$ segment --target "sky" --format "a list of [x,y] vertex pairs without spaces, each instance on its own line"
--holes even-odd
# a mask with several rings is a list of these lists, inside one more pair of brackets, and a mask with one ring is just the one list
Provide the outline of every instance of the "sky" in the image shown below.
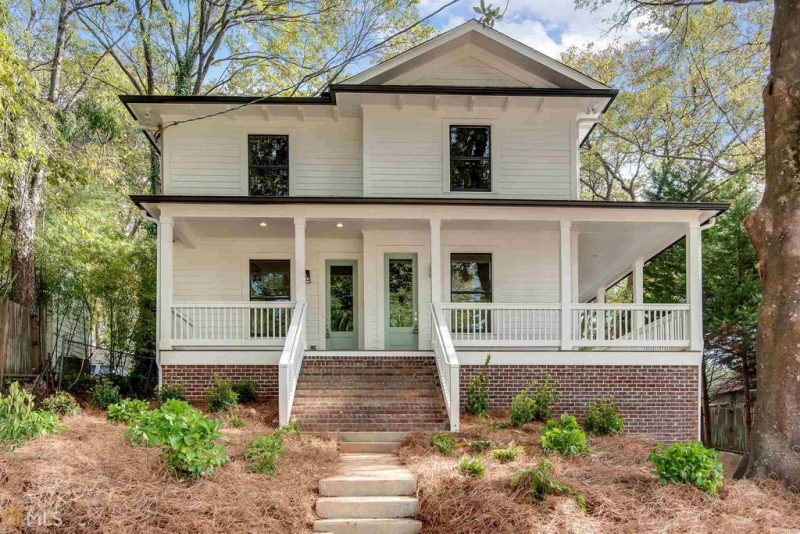
[[[557,60],[563,51],[572,46],[584,46],[593,42],[602,46],[610,43],[616,39],[626,41],[634,39],[637,35],[633,25],[629,25],[623,32],[608,33],[609,23],[603,21],[616,11],[619,3],[614,2],[599,12],[593,13],[586,10],[576,10],[573,0],[508,0],[508,6],[504,18],[495,25],[496,29]],[[473,6],[478,5],[479,0],[462,0],[431,19],[431,23],[437,30],[444,31],[478,15],[473,10]],[[447,3],[448,0],[421,0],[419,11],[421,16],[425,16]],[[499,5],[502,11],[506,4],[506,0],[485,0],[486,4]]]

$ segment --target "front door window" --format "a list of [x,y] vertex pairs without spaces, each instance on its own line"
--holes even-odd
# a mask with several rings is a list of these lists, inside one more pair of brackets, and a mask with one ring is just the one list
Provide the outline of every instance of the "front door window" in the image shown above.
[[387,255],[385,263],[386,288],[386,349],[410,349],[414,350],[418,348],[417,274],[417,260],[415,254]]
[[326,346],[327,350],[354,350],[358,348],[357,333],[357,298],[356,263],[352,261],[329,261],[326,266],[328,291],[327,304]]

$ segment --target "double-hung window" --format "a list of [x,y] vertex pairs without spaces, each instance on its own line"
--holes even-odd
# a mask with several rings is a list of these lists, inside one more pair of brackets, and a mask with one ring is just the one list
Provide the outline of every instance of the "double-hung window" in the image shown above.
[[289,195],[289,135],[248,135],[248,156],[249,196],[264,196],[283,197]]
[[[263,301],[272,302],[289,301],[291,292],[291,272],[289,260],[259,260],[249,260],[249,295],[251,301]],[[266,338],[285,337],[289,322],[290,308],[259,308],[250,309],[250,334],[252,338]]]
[[450,192],[491,192],[492,188],[491,163],[491,126],[459,125],[450,125],[449,132]]
[[[455,253],[451,255],[450,268],[451,290],[450,301],[456,303],[492,303],[492,255],[488,253]],[[462,332],[470,332],[487,333],[491,331],[491,310],[484,309],[478,310],[463,310],[455,309],[451,318],[451,323],[455,331]]]

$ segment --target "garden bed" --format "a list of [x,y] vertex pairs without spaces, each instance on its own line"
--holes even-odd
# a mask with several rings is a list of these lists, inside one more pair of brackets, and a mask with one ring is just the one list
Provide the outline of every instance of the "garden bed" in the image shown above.
[[[224,427],[226,454],[232,459],[209,476],[195,480],[188,478],[178,479],[167,473],[158,449],[135,446],[124,436],[125,426],[107,423],[104,412],[88,410],[79,415],[62,419],[67,428],[60,434],[36,438],[13,452],[4,452],[0,458],[0,503],[5,521],[13,522],[21,510],[33,517],[47,516],[49,525],[61,524],[59,531],[72,532],[299,532],[310,531],[314,518],[313,510],[319,479],[336,473],[339,464],[335,441],[303,435],[284,440],[285,452],[278,457],[275,476],[251,473],[244,456],[245,449],[256,435],[274,431],[277,408],[275,402],[239,407],[236,412],[248,423],[241,429]],[[49,530],[42,527],[26,529],[33,532]]]
[[[710,497],[693,487],[685,485],[661,485],[652,473],[652,465],[646,460],[656,443],[647,439],[629,436],[590,438],[591,455],[585,457],[563,458],[553,454],[546,457],[553,463],[553,476],[586,498],[586,510],[581,510],[575,497],[567,495],[550,496],[539,503],[518,495],[509,485],[512,474],[521,468],[534,466],[544,455],[539,445],[540,424],[527,424],[518,429],[498,429],[468,416],[462,418],[462,432],[455,435],[461,448],[446,456],[436,453],[430,443],[430,433],[415,433],[406,438],[399,452],[401,460],[418,477],[419,517],[425,524],[424,532],[449,534],[483,532],[503,533],[520,532],[793,532],[800,531],[800,495],[786,491],[777,483],[770,481],[731,480],[730,462],[725,462],[726,478],[718,498]],[[479,453],[465,452],[465,440],[489,439],[503,446],[513,440],[524,447],[524,453],[511,463],[501,464],[486,451]],[[468,454],[480,454],[486,467],[485,474],[481,479],[460,475],[456,466],[464,452]]]

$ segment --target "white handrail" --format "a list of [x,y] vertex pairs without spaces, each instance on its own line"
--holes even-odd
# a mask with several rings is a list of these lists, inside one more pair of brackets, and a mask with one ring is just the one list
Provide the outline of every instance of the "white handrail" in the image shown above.
[[572,341],[576,346],[597,347],[637,347],[650,348],[689,347],[689,304],[572,304]]
[[560,327],[560,303],[442,303],[441,307],[453,342],[456,346],[507,347],[559,346],[561,340]]
[[291,320],[291,315],[295,306],[294,302],[261,301],[239,302],[208,302],[191,301],[187,302],[173,302],[170,307],[170,319],[168,335],[172,346],[282,346]]
[[279,423],[282,427],[290,422],[291,411],[299,375],[306,347],[305,321],[306,307],[306,302],[298,302],[293,314],[279,362]]
[[431,306],[432,314],[432,344],[442,391],[450,423],[450,430],[454,432],[459,431],[460,425],[460,380],[459,376],[460,366],[441,305],[433,302]]

